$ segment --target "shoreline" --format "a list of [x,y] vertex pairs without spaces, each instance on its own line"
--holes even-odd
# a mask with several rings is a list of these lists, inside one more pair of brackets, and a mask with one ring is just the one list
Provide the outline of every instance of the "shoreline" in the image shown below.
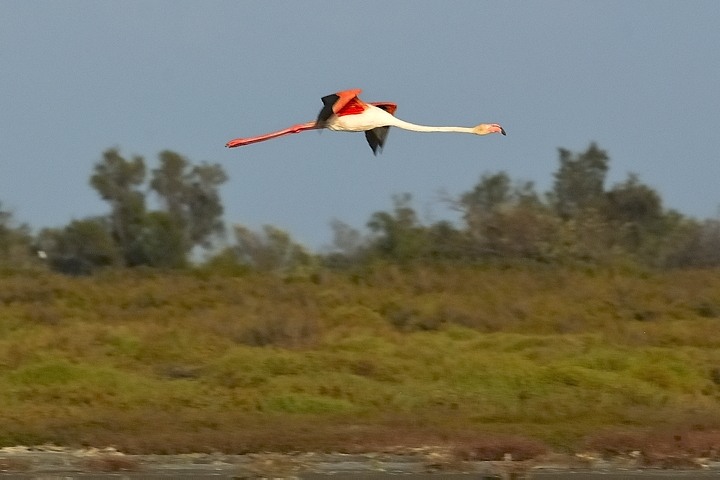
[[384,452],[358,454],[301,452],[289,453],[253,453],[241,454],[205,453],[170,455],[128,455],[111,448],[89,448],[79,449],[45,445],[32,447],[21,446],[0,448],[0,478],[33,479],[62,479],[117,478],[132,479],[197,478],[259,479],[263,478],[315,480],[332,477],[359,479],[381,479],[401,475],[407,479],[444,478],[470,478],[487,480],[524,479],[577,479],[594,478],[600,475],[606,480],[626,478],[709,478],[720,477],[720,461],[669,455],[652,466],[644,464],[645,460],[640,453],[606,459],[593,453],[575,454],[548,454],[531,460],[515,461],[508,457],[500,461],[475,461],[459,460],[443,447],[399,448]]

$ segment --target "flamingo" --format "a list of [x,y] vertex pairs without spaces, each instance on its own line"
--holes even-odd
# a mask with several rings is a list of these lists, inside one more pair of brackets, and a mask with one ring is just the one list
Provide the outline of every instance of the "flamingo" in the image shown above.
[[376,102],[366,103],[358,97],[362,89],[351,89],[322,97],[323,107],[315,121],[308,122],[294,125],[288,128],[253,137],[237,138],[227,142],[226,147],[231,148],[247,145],[303,131],[327,128],[334,131],[365,132],[366,139],[375,155],[383,149],[390,125],[403,129],[418,132],[450,132],[469,133],[477,135],[484,135],[494,133],[506,134],[505,130],[498,123],[480,124],[474,127],[444,126],[428,126],[415,124],[398,119],[394,115],[397,108],[396,103],[382,102]]

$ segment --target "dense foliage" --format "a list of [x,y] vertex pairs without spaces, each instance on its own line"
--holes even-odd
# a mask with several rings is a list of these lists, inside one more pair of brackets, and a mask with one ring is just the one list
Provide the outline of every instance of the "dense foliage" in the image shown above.
[[462,225],[443,221],[424,226],[412,208],[410,195],[395,195],[393,211],[375,213],[367,224],[372,234],[365,236],[339,221],[332,224],[336,234],[337,255],[328,257],[335,262],[365,261],[375,258],[394,261],[456,260],[478,262],[501,260],[565,264],[580,263],[597,265],[628,262],[657,268],[676,267],[711,267],[720,265],[720,223],[717,219],[698,221],[664,208],[659,194],[650,187],[641,183],[637,175],[631,173],[626,180],[607,189],[605,183],[610,161],[606,153],[592,143],[585,152],[574,154],[561,148],[559,152],[560,163],[552,191],[541,194],[536,191],[533,184],[513,182],[506,173],[484,174],[472,190],[448,201],[451,207],[461,214]]
[[[508,452],[521,459],[528,445],[583,451],[603,433],[603,447],[627,452],[647,448],[638,434],[668,432],[684,439],[720,428],[720,278],[714,270],[652,272],[634,268],[530,266],[419,266],[377,265],[345,271],[286,277],[258,272],[224,275],[205,270],[160,273],[152,269],[111,270],[88,277],[70,277],[41,271],[0,275],[0,445],[54,443],[66,445],[114,446],[128,452],[154,452],[294,450],[370,451],[394,446],[455,445],[466,449],[509,436],[494,459]],[[720,447],[716,434],[712,444],[690,453],[716,458]]]
[[[720,221],[691,219],[664,207],[660,195],[632,174],[616,185],[605,186],[610,157],[594,143],[583,153],[559,150],[560,163],[551,192],[541,193],[501,172],[484,174],[470,191],[445,200],[460,220],[423,224],[407,193],[393,196],[391,210],[372,213],[365,232],[333,219],[334,248],[313,254],[280,228],[268,225],[258,232],[237,224],[231,229],[234,239],[216,246],[224,231],[218,186],[227,178],[220,165],[194,165],[176,152],[160,152],[158,167],[149,171],[142,157],[125,158],[115,149],[107,150],[89,180],[109,207],[107,215],[74,220],[62,228],[46,228],[36,235],[0,207],[0,445],[48,443],[118,447],[129,452],[247,451],[308,449],[358,451],[396,446],[453,445],[470,458],[527,458],[551,448],[628,453],[658,447],[661,436],[690,455],[718,458],[720,421],[720,276]],[[205,260],[198,263],[198,249],[205,249]]]
[[[217,240],[224,238],[223,207],[217,188],[228,178],[220,165],[195,164],[173,151],[159,152],[159,166],[149,174],[144,157],[124,158],[116,148],[105,151],[89,181],[111,208],[107,215],[76,220],[61,228],[46,228],[33,238],[26,226],[14,226],[10,212],[0,210],[0,262],[6,266],[32,265],[31,249],[40,250],[50,268],[63,273],[86,274],[105,267],[137,267],[185,268],[199,259],[198,248],[205,249],[205,262],[225,271],[247,269],[282,272],[325,266],[335,268],[371,263],[378,260],[394,262],[458,261],[480,263],[497,260],[568,264],[577,262],[596,265],[628,262],[656,268],[681,267],[712,267],[720,265],[720,219],[696,220],[664,207],[659,193],[641,182],[637,174],[629,174],[626,180],[609,187],[605,184],[611,158],[593,142],[584,152],[575,153],[559,148],[559,163],[551,192],[537,192],[532,182],[514,182],[505,172],[485,173],[471,190],[445,200],[449,208],[460,214],[458,221],[442,220],[425,225],[414,210],[410,194],[395,194],[391,210],[375,212],[368,221],[366,233],[335,219],[330,222],[335,241],[332,249],[311,253],[280,228],[268,224],[258,233],[242,225],[232,226],[233,241],[224,240],[219,250]],[[155,195],[159,208],[149,209],[148,192]]]

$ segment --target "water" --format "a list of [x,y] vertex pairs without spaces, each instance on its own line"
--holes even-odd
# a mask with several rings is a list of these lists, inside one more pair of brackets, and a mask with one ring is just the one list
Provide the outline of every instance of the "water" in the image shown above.
[[556,458],[555,463],[513,462],[456,462],[435,452],[416,452],[412,454],[371,453],[354,455],[342,454],[302,453],[293,454],[263,453],[242,455],[208,454],[166,455],[124,455],[112,449],[94,449],[76,450],[50,446],[46,447],[8,447],[0,449],[0,479],[35,480],[92,480],[99,479],[148,480],[187,479],[208,480],[228,479],[237,480],[281,479],[294,480],[436,480],[440,479],[459,480],[621,480],[720,479],[720,462],[705,462],[701,468],[680,470],[639,469],[632,458],[611,460],[593,459],[592,463],[580,464],[572,457]]

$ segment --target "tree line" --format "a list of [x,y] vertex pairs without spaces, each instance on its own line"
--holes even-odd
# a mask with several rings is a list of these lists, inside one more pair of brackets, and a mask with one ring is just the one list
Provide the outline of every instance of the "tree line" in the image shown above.
[[393,195],[391,210],[372,213],[363,232],[335,218],[330,224],[334,238],[332,248],[314,253],[294,241],[288,232],[268,224],[258,231],[234,224],[229,235],[222,219],[223,207],[218,189],[229,178],[219,164],[196,164],[169,149],[158,154],[158,167],[149,171],[143,156],[123,157],[118,149],[106,149],[88,181],[110,208],[106,215],[74,220],[62,228],[44,228],[34,235],[26,225],[16,225],[11,213],[0,208],[0,263],[8,267],[37,266],[42,261],[55,271],[71,274],[89,274],[98,269],[141,266],[170,269],[188,268],[197,251],[205,251],[205,268],[283,271],[314,267],[343,268],[380,261],[401,262],[459,261],[464,262],[511,261],[602,264],[616,262],[631,262],[655,268],[699,267],[720,267],[720,219],[696,220],[664,207],[659,193],[641,182],[637,174],[629,174],[625,180],[609,187],[605,184],[611,158],[593,142],[582,153],[561,148],[557,150],[559,163],[550,192],[539,193],[532,182],[513,181],[506,172],[485,173],[471,190],[442,200],[459,215],[460,221],[443,220],[427,224],[420,220],[409,194]]

